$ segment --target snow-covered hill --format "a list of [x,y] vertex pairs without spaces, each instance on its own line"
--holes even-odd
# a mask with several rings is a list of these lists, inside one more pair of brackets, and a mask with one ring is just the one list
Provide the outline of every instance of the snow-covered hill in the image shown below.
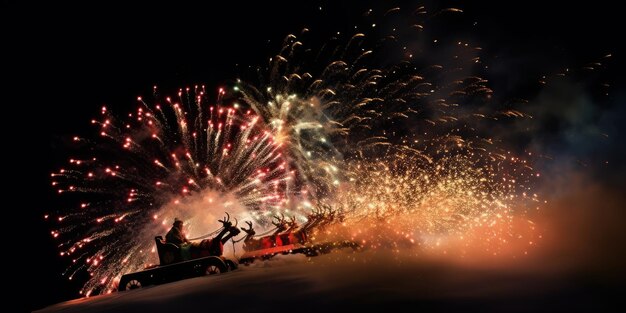
[[188,279],[167,284],[71,301],[54,305],[36,312],[177,312],[181,313],[200,312],[352,312],[356,310],[370,312],[385,312],[393,309],[405,307],[411,312],[432,311],[542,311],[599,309],[608,304],[597,301],[601,291],[586,290],[583,282],[572,283],[570,274],[555,273],[551,270],[542,270],[535,266],[470,266],[430,259],[411,258],[399,259],[391,253],[374,255],[370,251],[352,254],[332,254],[309,259],[300,255],[277,257],[269,261],[256,263],[225,274]]

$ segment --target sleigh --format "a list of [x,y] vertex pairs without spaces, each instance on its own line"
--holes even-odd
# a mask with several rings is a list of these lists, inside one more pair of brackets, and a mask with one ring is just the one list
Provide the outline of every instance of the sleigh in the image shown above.
[[[118,287],[119,291],[139,288],[150,285],[160,284],[193,277],[208,275],[213,275],[227,272],[237,268],[237,263],[220,255],[208,255],[200,252],[186,253],[177,245],[165,242],[162,236],[155,236],[156,249],[159,257],[159,265],[147,267],[145,270],[126,274],[121,277]],[[224,230],[214,240],[230,239],[231,235],[225,235],[232,229],[227,217],[222,221]]]

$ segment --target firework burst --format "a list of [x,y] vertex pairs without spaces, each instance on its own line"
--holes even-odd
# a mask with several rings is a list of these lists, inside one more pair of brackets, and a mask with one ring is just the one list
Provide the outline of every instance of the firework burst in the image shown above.
[[[125,120],[119,120],[103,106],[100,119],[91,122],[99,128],[100,139],[92,141],[78,137],[73,138],[83,155],[69,159],[69,167],[52,174],[52,184],[62,196],[68,194],[68,201],[78,208],[58,217],[59,227],[51,233],[60,239],[61,254],[71,258],[74,265],[66,273],[70,280],[79,269],[86,269],[93,277],[81,291],[88,295],[95,287],[111,290],[118,275],[154,261],[153,257],[152,236],[164,232],[175,216],[190,221],[189,235],[201,235],[211,229],[216,217],[225,210],[251,215],[271,211],[283,206],[288,199],[289,187],[292,175],[287,171],[281,145],[263,125],[263,121],[251,111],[241,111],[235,106],[228,106],[208,103],[203,86],[179,91],[177,99],[155,97],[155,103],[149,106],[140,96],[138,109]],[[225,93],[220,89],[219,98]]]
[[[501,129],[530,116],[515,108],[521,101],[502,104],[494,101],[487,80],[475,75],[483,66],[479,53],[481,48],[465,42],[447,43],[432,39],[433,47],[424,43],[424,21],[446,14],[463,12],[452,8],[430,14],[422,6],[412,13],[419,18],[406,25],[397,25],[396,19],[355,27],[359,32],[334,36],[319,49],[311,49],[296,35],[287,35],[279,53],[271,58],[268,65],[257,69],[257,83],[238,82],[244,102],[266,121],[275,137],[285,144],[290,166],[299,173],[297,184],[307,188],[311,202],[327,204],[339,212],[343,226],[333,229],[340,236],[356,239],[354,233],[340,228],[371,229],[376,235],[361,239],[379,247],[393,241],[397,232],[412,242],[433,243],[450,236],[461,236],[472,228],[487,226],[493,228],[492,237],[516,236],[510,226],[515,215],[524,215],[529,208],[535,208],[539,197],[532,192],[532,180],[538,176],[526,159],[507,149],[493,128]],[[428,63],[433,57],[428,50],[441,52],[443,44],[449,59],[439,58],[440,64]],[[381,220],[399,220],[394,230],[379,230]],[[389,18],[402,11],[397,8],[384,12],[383,18]],[[304,29],[300,37],[306,37],[310,30]],[[412,41],[422,43],[416,48]]]
[[[471,126],[475,119],[489,119],[501,114],[484,105],[493,92],[487,86],[487,81],[479,77],[465,75],[466,69],[481,63],[475,55],[480,48],[459,43],[454,47],[461,54],[468,55],[468,59],[455,57],[449,60],[447,66],[429,64],[400,43],[411,39],[401,39],[394,26],[392,34],[368,36],[365,32],[333,37],[319,49],[310,49],[292,33],[286,37],[278,54],[271,58],[268,65],[257,69],[258,76],[255,83],[240,79],[236,88],[241,91],[243,101],[267,122],[277,140],[286,143],[286,152],[314,200],[332,197],[339,183],[344,180],[345,160],[353,156],[376,155],[379,147],[406,143],[406,138],[418,133],[426,139],[447,136],[466,139],[477,133]],[[310,30],[304,29],[301,34],[304,38]],[[455,136],[453,132],[465,132]]]

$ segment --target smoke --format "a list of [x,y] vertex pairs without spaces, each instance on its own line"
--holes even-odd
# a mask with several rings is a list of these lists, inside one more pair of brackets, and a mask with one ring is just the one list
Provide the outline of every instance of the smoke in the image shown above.
[[[623,207],[626,197],[622,191],[625,153],[623,143],[625,107],[626,96],[616,83],[610,82],[611,62],[607,56],[594,63],[594,69],[584,66],[556,69],[554,64],[545,68],[545,72],[552,73],[543,77],[537,74],[537,81],[528,82],[531,70],[521,68],[525,63],[537,67],[545,65],[545,58],[537,58],[508,55],[499,58],[486,72],[495,91],[491,104],[505,108],[511,103],[522,104],[518,109],[528,116],[489,125],[489,132],[498,143],[520,155],[526,155],[535,172],[541,175],[534,187],[540,200],[535,208],[516,216],[510,231],[516,235],[495,251],[484,241],[486,229],[478,227],[468,232],[464,240],[449,240],[435,247],[420,247],[416,253],[442,261],[480,267],[506,267],[545,272],[566,277],[583,275],[610,284],[616,283],[626,275],[624,270],[626,234],[623,230],[626,212]],[[514,94],[529,100],[515,100]],[[468,241],[471,236],[480,239]],[[497,78],[507,76],[504,80]]]
[[615,275],[624,275],[623,265],[626,256],[623,247],[626,242],[626,234],[623,230],[623,222],[626,218],[626,213],[623,208],[626,198],[620,189],[593,178],[593,174],[585,171],[576,171],[570,170],[552,178],[547,183],[543,191],[547,194],[548,203],[537,221],[545,228],[545,241],[541,251],[548,263],[563,269],[591,272],[607,277]]
[[185,221],[185,228],[188,238],[194,238],[203,236],[212,230],[219,228],[218,220],[227,218],[226,213],[227,211],[230,215],[231,222],[235,223],[235,219],[242,220],[240,219],[250,218],[249,210],[239,202],[237,197],[231,193],[218,192],[210,189],[205,189],[196,194],[172,201],[162,207],[160,216],[163,216],[163,225],[169,227],[175,217]]
[[526,105],[526,110],[533,118],[520,120],[502,137],[507,137],[506,142],[516,143],[526,151],[531,152],[534,158],[534,169],[542,175],[536,190],[544,201],[537,212],[529,216],[536,224],[543,237],[533,252],[533,266],[553,271],[589,275],[603,282],[615,282],[626,275],[623,266],[626,256],[623,247],[626,243],[626,234],[623,230],[626,213],[623,207],[626,198],[622,190],[624,167],[622,160],[624,155],[623,138],[624,93],[613,94],[613,89],[604,84],[605,78],[602,74],[584,72],[576,74],[548,78],[546,86]]

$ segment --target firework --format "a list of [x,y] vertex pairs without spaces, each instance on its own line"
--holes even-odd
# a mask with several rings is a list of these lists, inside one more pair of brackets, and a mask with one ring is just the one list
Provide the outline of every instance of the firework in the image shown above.
[[[421,54],[407,47],[410,40],[423,41],[419,36],[424,27],[420,24],[411,24],[409,28],[419,30],[402,38],[397,26],[380,22],[353,34],[334,37],[320,49],[311,49],[295,35],[288,35],[284,40],[280,53],[272,57],[268,65],[257,69],[260,76],[256,85],[240,81],[237,88],[241,90],[244,102],[266,121],[275,137],[284,144],[290,167],[295,169],[309,193],[309,200],[315,203],[326,203],[340,212],[344,218],[343,226],[355,227],[373,216],[383,219],[401,218],[403,232],[417,238],[463,233],[467,229],[484,225],[509,224],[512,214],[525,210],[538,200],[532,189],[531,180],[537,175],[526,160],[506,149],[493,133],[494,128],[506,129],[512,120],[529,117],[509,103],[505,107],[494,101],[487,80],[474,75],[483,66],[478,52],[482,49],[463,42],[453,42],[449,48],[454,54],[440,64],[429,64],[428,47],[421,47]],[[424,20],[447,12],[460,13],[459,9],[448,9],[429,15],[421,8]],[[375,28],[388,30],[390,34],[368,36],[366,30]],[[385,12],[385,18],[401,11],[396,8]],[[389,237],[383,236],[375,242],[389,241]]]
[[[449,68],[436,64],[428,64],[398,42],[409,41],[394,33],[384,36],[382,41],[378,40],[380,35],[369,37],[364,31],[350,35],[333,37],[319,49],[310,48],[293,33],[285,38],[279,53],[271,58],[268,65],[257,69],[258,76],[255,83],[240,79],[236,87],[241,93],[243,102],[265,120],[277,140],[284,142],[291,166],[296,169],[312,200],[317,201],[333,196],[339,184],[345,180],[346,160],[354,156],[377,155],[379,147],[400,144],[417,132],[426,139],[448,136],[466,139],[476,135],[476,130],[468,131],[478,119],[490,119],[503,114],[483,105],[493,92],[487,86],[487,81],[479,77],[465,75],[463,67],[477,66],[481,60],[475,56],[479,48],[460,43],[454,46],[460,53],[469,55],[468,59],[448,60]],[[481,138],[477,137],[467,144],[479,142]],[[474,107],[462,107],[463,102]],[[305,28],[303,36],[310,32]],[[392,62],[383,67],[379,64]]]
[[[233,87],[238,103],[223,106],[221,98],[226,92],[220,88],[216,105],[207,103],[204,86],[180,90],[176,99],[157,97],[149,104],[139,97],[139,108],[122,122],[103,108],[101,119],[92,121],[99,129],[100,138],[96,141],[74,137],[83,155],[70,159],[70,167],[53,174],[53,185],[60,193],[86,196],[58,218],[59,225],[51,234],[59,239],[61,252],[74,262],[66,274],[71,278],[78,270],[85,269],[94,277],[84,286],[83,293],[114,288],[116,277],[154,261],[153,235],[164,233],[175,216],[190,221],[188,232],[192,238],[212,230],[216,216],[228,210],[238,217],[261,222],[270,213],[283,213],[303,221],[311,208],[327,207],[334,224],[315,231],[311,238],[351,238],[373,247],[421,244],[437,246],[443,237],[463,236],[474,228],[490,228],[490,237],[516,236],[510,226],[514,218],[540,200],[532,191],[531,180],[538,175],[524,158],[509,150],[493,133],[495,128],[504,129],[515,119],[528,117],[511,104],[504,106],[494,103],[487,81],[473,74],[480,65],[479,48],[459,41],[453,44],[454,56],[440,64],[429,64],[427,47],[417,49],[401,44],[413,38],[401,38],[395,27],[388,27],[391,34],[368,35],[365,30],[332,39],[320,49],[307,48],[294,34],[286,37],[281,48],[266,67],[257,68],[258,78],[238,80]],[[423,9],[416,10],[418,16],[432,17],[459,10],[451,9],[426,15]],[[408,27],[419,35],[424,25],[411,23]],[[385,30],[383,22],[370,27]],[[387,10],[386,17],[401,10]]]
[[404,150],[374,159],[355,162],[349,168],[348,183],[343,184],[334,203],[343,216],[342,227],[352,231],[337,229],[342,234],[372,247],[386,246],[419,245],[426,247],[438,246],[443,242],[456,238],[469,237],[467,233],[476,228],[486,228],[490,231],[482,234],[481,241],[491,238],[495,243],[488,249],[497,250],[506,238],[518,235],[513,228],[514,219],[525,216],[524,210],[531,208],[530,204],[539,202],[538,196],[532,193],[533,170],[524,166],[526,160],[515,157],[498,159],[498,162],[485,162],[471,153],[459,151],[434,159],[426,159],[417,152]]
[[262,125],[263,121],[251,111],[241,111],[235,106],[208,103],[203,86],[179,91],[177,99],[155,97],[155,104],[149,105],[139,96],[139,107],[124,120],[118,119],[103,106],[101,119],[91,121],[98,129],[100,137],[96,141],[74,136],[74,141],[83,155],[71,158],[68,167],[52,174],[53,186],[72,203],[77,208],[58,216],[59,227],[51,233],[60,240],[60,253],[72,259],[73,265],[66,273],[71,280],[77,270],[84,269],[93,277],[83,288],[82,293],[88,294],[96,287],[109,291],[114,285],[116,277],[154,261],[153,235],[166,231],[175,216],[189,221],[189,235],[201,235],[213,228],[216,217],[226,211],[241,213],[248,217],[282,207],[288,199],[289,187],[292,175],[287,171],[281,145]]

